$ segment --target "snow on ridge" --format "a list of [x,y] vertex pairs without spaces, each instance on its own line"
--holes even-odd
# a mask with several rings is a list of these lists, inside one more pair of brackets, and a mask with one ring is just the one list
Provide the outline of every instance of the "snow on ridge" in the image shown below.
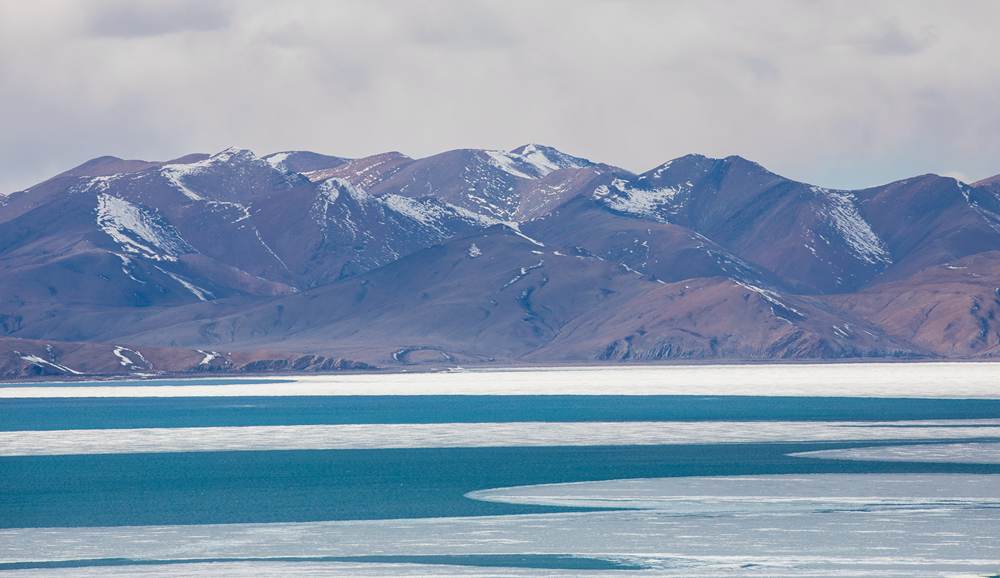
[[156,266],[158,270],[168,276],[191,293],[200,301],[208,301],[214,298],[214,294],[206,289],[200,287],[192,283],[179,275]]
[[216,153],[200,163],[207,163],[211,164],[226,163],[235,159],[251,161],[261,161],[252,150],[235,147],[229,147],[217,153]]
[[292,153],[290,152],[279,152],[263,157],[263,160],[269,164],[273,169],[284,171],[287,169],[284,163]]
[[116,256],[121,260],[121,270],[123,274],[132,280],[140,284],[145,284],[145,282],[135,277],[132,271],[132,260],[127,256],[123,254],[114,252],[109,253]]
[[491,165],[515,177],[526,179],[533,179],[539,177],[537,175],[528,174],[520,169],[524,167],[519,167],[519,161],[523,160],[517,155],[504,151],[496,151],[488,150],[483,151],[487,156]]
[[125,348],[121,346],[116,346],[113,350],[113,354],[119,359],[119,362],[124,368],[135,364],[128,356],[124,355]]
[[774,291],[769,290],[737,279],[733,279],[734,283],[759,295],[768,302],[774,315],[784,320],[789,321],[785,316],[781,314],[782,310],[789,312],[801,319],[807,317],[802,312],[788,305],[781,300],[781,295]]
[[662,174],[670,168],[674,160],[669,160],[654,169],[653,176],[654,178],[658,178],[662,176]]
[[200,354],[204,356],[202,360],[197,364],[200,366],[205,366],[209,365],[212,361],[223,356],[219,352],[211,351],[195,350]]
[[192,250],[190,246],[170,224],[164,222],[148,211],[125,200],[102,192],[98,197],[97,215],[96,220],[98,226],[119,245],[124,252],[157,261],[177,261],[177,257]]
[[316,197],[311,208],[311,214],[314,221],[318,225],[325,231],[327,226],[329,208],[336,203],[340,197],[341,192],[344,188],[345,181],[336,177],[331,177],[324,180],[318,185]]
[[340,193],[340,185],[344,182],[340,179],[334,178],[328,178],[322,182],[318,188],[319,194],[318,199],[329,205],[335,203],[339,197]]
[[[972,197],[973,188],[955,179],[956,186],[968,205],[979,215],[994,232],[1000,233],[1000,214],[983,206]],[[1000,193],[993,193],[994,198],[1000,201]]]
[[[330,210],[343,198],[349,198],[355,201],[362,212],[366,212],[378,201],[362,189],[344,179],[336,177],[329,177],[320,182],[317,188],[317,194],[310,209],[310,214],[314,221],[320,228],[325,238],[331,225]],[[340,229],[349,231],[353,238],[358,239],[359,235],[371,238],[370,232],[361,229],[358,224],[354,222],[351,216],[353,211],[341,204],[339,213],[340,219],[337,224]],[[258,238],[263,246],[280,262],[285,269],[290,271],[284,263],[263,240],[258,231]]]
[[205,200],[203,196],[190,188],[184,181],[186,177],[205,173],[211,168],[237,160],[249,163],[259,163],[279,171],[287,172],[274,166],[270,161],[257,157],[255,153],[248,149],[241,149],[230,147],[200,161],[184,164],[167,164],[160,167],[159,172],[168,182],[188,198],[194,201],[200,201]]
[[341,194],[345,194],[363,207],[367,206],[373,199],[369,194],[344,179],[336,177],[329,177],[322,181],[317,188],[318,193],[312,205],[311,212],[314,222],[322,228],[325,234],[328,224],[328,216],[330,208],[341,198]]
[[527,179],[537,179],[545,176],[557,170],[568,168],[582,168],[590,165],[589,161],[568,155],[550,147],[546,147],[534,144],[529,144],[519,148],[519,152],[486,150],[482,151],[488,158],[491,165],[515,177]]
[[349,180],[337,177],[330,177],[323,181],[320,186],[320,190],[327,198],[331,203],[336,201],[341,192],[345,193],[359,203],[365,203],[372,197],[362,188],[351,183]]
[[449,211],[447,205],[437,203],[427,200],[420,200],[393,194],[388,194],[378,200],[389,209],[419,223],[435,232],[441,239],[448,235],[447,229],[442,222],[450,216],[457,216],[454,211]]
[[508,228],[518,236],[526,240],[539,247],[546,247],[543,243],[527,235],[521,231],[517,222],[514,221],[501,223]]
[[620,179],[614,179],[610,185],[601,185],[595,189],[592,197],[614,211],[650,218],[661,221],[666,222],[660,213],[665,209],[669,212],[674,212],[679,207],[672,202],[684,189],[680,187],[663,187],[655,189],[648,189],[630,186],[627,181]]
[[544,259],[540,259],[537,264],[520,267],[513,277],[500,288],[502,290],[516,283],[529,274],[533,270],[541,268],[544,264]]
[[49,361],[32,354],[20,354],[19,352],[15,352],[21,359],[40,367],[49,367],[65,373],[69,373],[75,375],[82,375],[82,372],[75,370],[64,365]]
[[126,176],[132,176],[127,173],[114,173],[116,174],[91,177],[88,177],[84,183],[75,186],[70,189],[71,193],[96,191],[99,192],[105,192],[109,190],[112,182],[120,179]]
[[521,148],[517,154],[523,161],[535,167],[542,177],[556,170],[568,168],[583,168],[592,164],[587,160],[572,156],[553,148],[534,144],[528,144]]
[[522,236],[517,230],[516,224],[499,220],[450,203],[444,202],[429,198],[417,199],[394,194],[388,194],[375,199],[387,208],[412,220],[431,230],[443,240],[450,237],[451,233],[447,225],[447,220],[458,220],[484,228],[500,224],[507,226]]
[[809,186],[811,191],[820,195],[827,201],[825,215],[854,252],[857,257],[870,264],[876,265],[883,264],[887,265],[893,262],[892,257],[884,243],[878,236],[860,213],[855,203],[855,198],[852,193],[845,191],[836,191],[814,186]]
[[160,174],[186,197],[194,201],[200,201],[204,198],[191,189],[183,182],[183,178],[188,175],[200,172],[201,168],[191,167],[200,163],[192,163],[192,165],[184,165],[180,164],[172,165],[163,165],[160,169]]
[[448,205],[427,201],[423,201],[399,195],[390,194],[378,199],[389,209],[423,225],[432,230],[442,239],[449,234],[442,222],[450,216],[457,216],[454,211],[449,211]]
[[136,356],[141,364],[147,367],[151,365],[138,350],[134,350],[123,346],[115,346],[112,353],[119,359],[119,363],[124,367],[137,367],[137,362],[125,354],[130,353]]
[[550,158],[545,151],[533,144],[529,144],[517,155],[526,162],[535,167],[538,172],[543,175],[547,174],[564,167],[560,165],[557,161]]
[[488,227],[498,224],[504,224],[505,222],[490,216],[475,212],[460,206],[449,203],[443,203],[447,208],[452,211],[461,218],[467,221],[472,222],[484,227]]

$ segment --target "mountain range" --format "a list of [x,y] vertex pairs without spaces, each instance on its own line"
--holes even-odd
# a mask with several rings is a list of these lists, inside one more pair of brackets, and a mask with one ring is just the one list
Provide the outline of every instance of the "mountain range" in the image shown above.
[[790,180],[744,158],[687,155],[638,174],[536,144],[507,151],[461,149],[417,159],[395,152],[354,159],[292,150],[262,156],[236,148],[159,162],[98,157],[22,191],[0,196],[0,377],[230,372],[236,373],[354,370],[394,367],[693,360],[984,359],[1000,355],[1000,176],[969,184],[931,173],[863,190],[835,190]]

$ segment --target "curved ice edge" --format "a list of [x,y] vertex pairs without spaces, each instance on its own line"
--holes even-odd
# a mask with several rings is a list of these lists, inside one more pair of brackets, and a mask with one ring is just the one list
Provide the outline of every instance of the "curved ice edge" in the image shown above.
[[[935,473],[874,474],[829,474],[782,474],[640,478],[525,485],[476,490],[463,495],[469,499],[495,503],[603,510],[650,510],[684,516],[747,513],[786,513],[792,510],[799,511],[965,508],[1000,508],[1000,487],[992,474]],[[642,495],[641,490],[650,488],[668,490],[668,493]],[[561,489],[590,489],[591,493],[557,492]],[[724,493],[726,483],[731,483],[733,493]],[[759,491],[745,491],[756,483]],[[545,489],[557,489],[555,493],[544,493]],[[842,492],[841,488],[849,488],[851,492]]]
[[857,461],[875,461],[970,464],[993,465],[1000,464],[1000,441],[978,441],[959,443],[939,443],[868,446],[789,453],[788,456],[800,458]]
[[424,565],[511,568],[546,570],[642,570],[650,567],[620,558],[612,557],[604,558],[566,554],[527,553],[523,554],[452,554],[396,555],[330,556],[223,557],[161,559],[101,558],[18,562],[0,562],[0,571],[56,569],[75,569],[103,567],[178,565],[214,563],[264,562],[303,563],[415,564]]

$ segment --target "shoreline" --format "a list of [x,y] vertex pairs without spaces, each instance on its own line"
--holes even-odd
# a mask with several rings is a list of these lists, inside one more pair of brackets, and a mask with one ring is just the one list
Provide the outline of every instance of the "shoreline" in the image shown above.
[[312,377],[317,378],[363,375],[395,375],[540,371],[610,369],[635,370],[643,369],[703,367],[723,368],[736,367],[834,366],[937,365],[967,365],[996,364],[1000,372],[1000,359],[902,358],[862,358],[832,359],[718,360],[681,359],[670,361],[635,361],[612,363],[601,361],[588,362],[584,361],[507,364],[471,364],[455,365],[407,364],[391,367],[375,366],[370,369],[352,369],[324,372],[300,372],[292,371],[247,373],[222,371],[202,372],[138,372],[134,374],[95,374],[40,376],[5,379],[0,377],[0,387],[49,383],[111,382],[132,381],[236,379],[257,380],[282,380]]
[[[278,374],[263,376],[162,378],[170,381],[191,382],[178,385],[137,384],[115,385],[127,380],[92,381],[96,385],[75,385],[71,382],[46,382],[67,385],[40,385],[36,382],[13,383],[0,388],[0,398],[91,397],[231,397],[266,396],[421,395],[702,395],[820,397],[966,398],[989,399],[1000,398],[1000,362],[937,362],[904,363],[823,363],[608,366],[579,365],[499,368],[471,368],[458,371],[377,372],[324,374]],[[239,379],[244,383],[234,384],[203,383],[207,380]]]

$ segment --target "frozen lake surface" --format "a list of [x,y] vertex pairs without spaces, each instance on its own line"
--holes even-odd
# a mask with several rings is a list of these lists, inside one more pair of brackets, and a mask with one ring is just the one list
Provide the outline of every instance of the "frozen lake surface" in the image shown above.
[[990,576],[1000,571],[1000,373],[996,364],[870,364],[864,365],[589,368],[323,377],[159,383],[0,386],[0,574],[14,576],[504,576],[872,576]]

